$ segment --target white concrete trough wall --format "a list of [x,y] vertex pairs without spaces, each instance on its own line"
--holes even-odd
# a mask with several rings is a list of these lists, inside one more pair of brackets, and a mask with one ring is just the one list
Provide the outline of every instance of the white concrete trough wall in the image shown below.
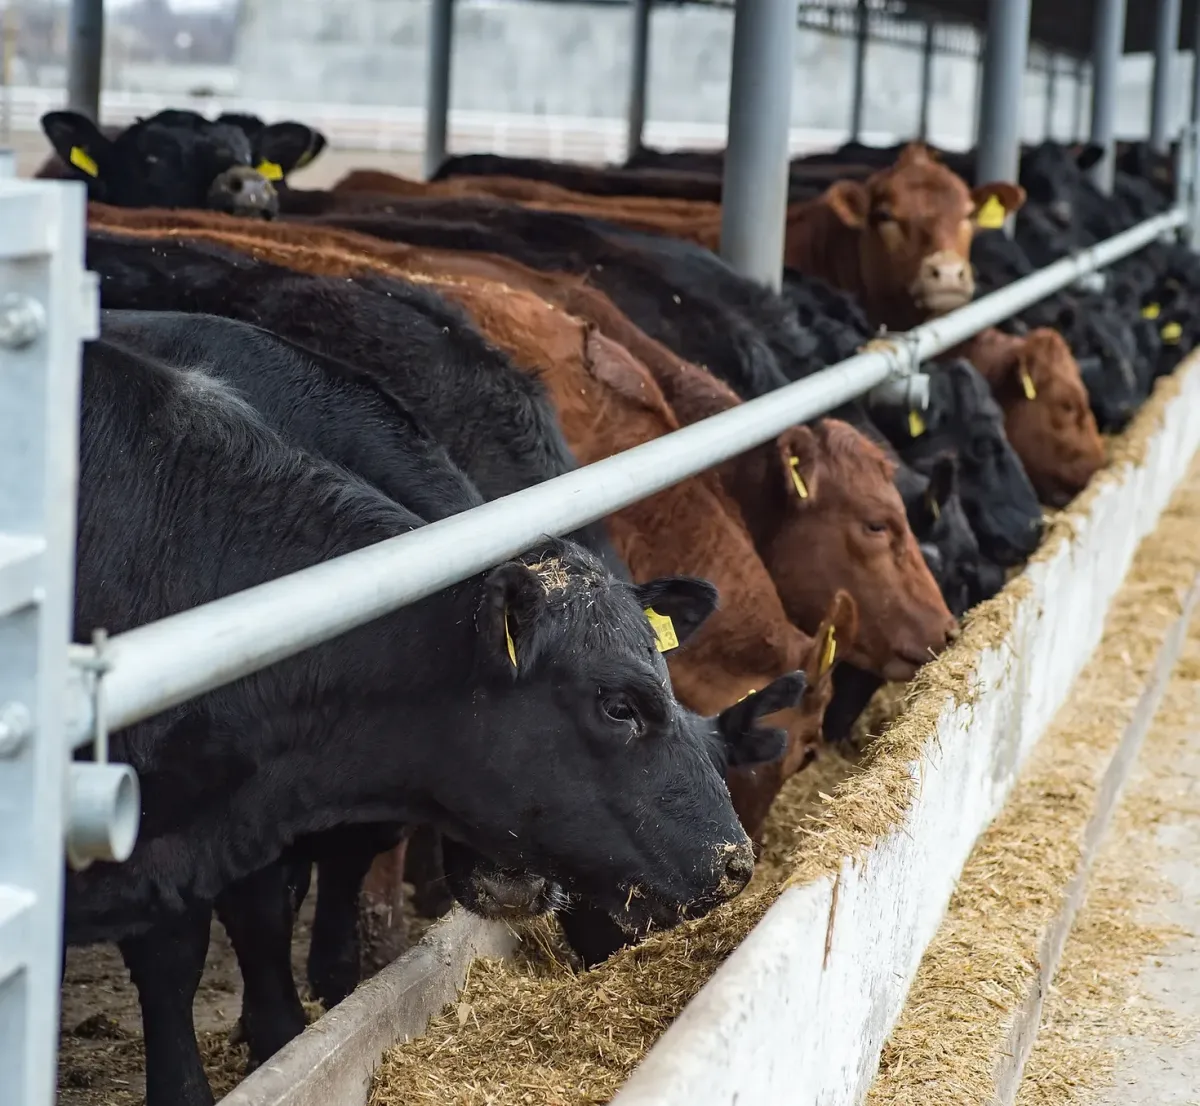
[[1171,402],[1140,466],[1125,465],[1104,476],[1072,539],[1025,572],[1032,587],[1021,600],[1008,638],[980,655],[976,671],[977,693],[969,705],[945,708],[920,760],[911,767],[920,788],[902,828],[879,840],[862,861],[846,861],[835,877],[787,890],[659,1041],[613,1101],[615,1106],[770,1106],[850,1106],[863,1100],[875,1073],[882,1045],[900,1012],[924,950],[936,931],[966,859],[977,838],[998,812],[1023,765],[1099,641],[1108,607],[1128,570],[1138,543],[1154,526],[1200,443],[1200,361],[1180,369],[1181,391]]

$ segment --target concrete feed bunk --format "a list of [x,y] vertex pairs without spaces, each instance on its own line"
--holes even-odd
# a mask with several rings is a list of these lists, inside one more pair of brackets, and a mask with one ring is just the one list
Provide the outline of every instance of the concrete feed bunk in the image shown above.
[[[469,962],[462,948],[473,941],[485,956],[503,953],[508,941],[502,927],[456,916],[433,932],[440,944],[419,947],[368,983],[227,1096],[225,1106],[297,1106],[304,1104],[524,1103],[615,1102],[623,1106],[783,1101],[801,1103],[860,1101],[873,1080],[882,1048],[976,840],[1002,807],[1018,775],[1100,640],[1106,615],[1142,538],[1151,531],[1200,444],[1200,359],[1194,357],[1163,381],[1130,429],[1112,443],[1112,464],[1052,527],[1040,552],[998,597],[969,614],[960,642],[921,672],[898,719],[867,749],[858,766],[831,753],[792,781],[772,815],[764,868],[746,894],[708,917],[624,951],[594,971],[577,976],[559,959],[549,928],[534,927],[514,958]],[[466,987],[420,1037],[379,1057],[381,1047],[416,1031],[426,1016],[437,1014],[466,976]]]

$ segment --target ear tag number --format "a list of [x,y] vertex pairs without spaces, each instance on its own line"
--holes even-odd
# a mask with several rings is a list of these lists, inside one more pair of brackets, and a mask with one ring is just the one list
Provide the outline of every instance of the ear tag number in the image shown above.
[[646,608],[644,612],[655,635],[656,641],[656,647],[661,654],[679,647],[679,641],[670,617],[658,613],[652,608]]

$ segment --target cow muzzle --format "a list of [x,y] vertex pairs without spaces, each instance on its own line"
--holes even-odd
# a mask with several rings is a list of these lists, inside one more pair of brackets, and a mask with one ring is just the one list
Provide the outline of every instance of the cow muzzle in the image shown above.
[[975,282],[970,262],[952,250],[942,250],[929,255],[923,259],[916,279],[910,289],[914,303],[932,317],[941,315],[965,305],[974,296]]
[[272,218],[279,213],[278,195],[272,184],[256,170],[248,166],[236,166],[218,175],[211,184],[207,198],[210,209],[233,215],[245,217]]

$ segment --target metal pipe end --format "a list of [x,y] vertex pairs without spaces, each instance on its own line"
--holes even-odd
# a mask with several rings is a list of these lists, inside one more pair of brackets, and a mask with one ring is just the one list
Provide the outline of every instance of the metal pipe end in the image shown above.
[[72,869],[81,870],[95,860],[120,862],[128,859],[136,842],[140,820],[140,789],[137,774],[130,765],[121,763],[74,762],[69,766],[66,826],[66,857]]

